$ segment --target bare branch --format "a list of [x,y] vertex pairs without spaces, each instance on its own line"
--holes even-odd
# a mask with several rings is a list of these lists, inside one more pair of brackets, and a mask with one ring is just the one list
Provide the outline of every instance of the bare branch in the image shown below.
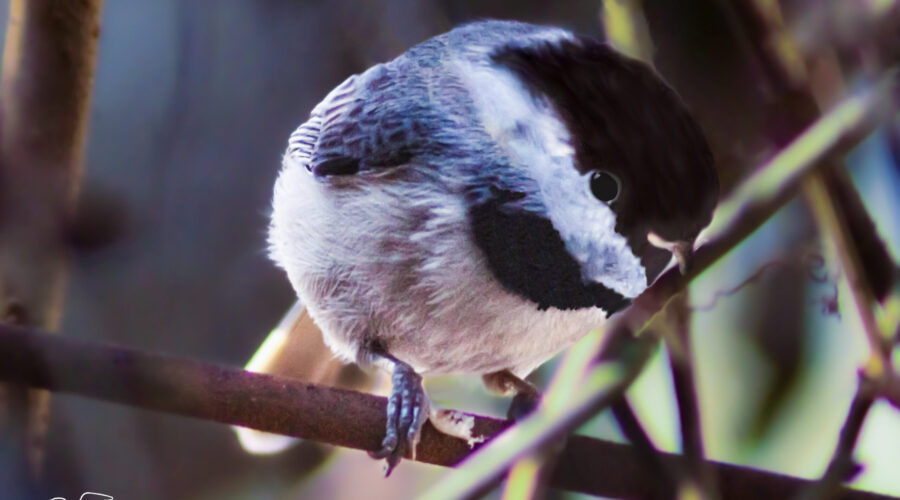
[[698,490],[700,498],[707,499],[718,498],[715,480],[705,466],[699,403],[697,396],[690,343],[690,310],[688,304],[687,291],[683,291],[671,301],[667,310],[671,327],[665,338],[678,408],[681,434],[682,451],[687,461],[687,467],[685,471],[686,481],[682,486]]
[[651,498],[667,498],[675,496],[676,486],[672,473],[664,464],[656,447],[638,419],[626,397],[622,397],[619,401],[615,402],[611,405],[611,411],[624,436],[632,444],[635,453],[644,465],[649,476],[655,478],[654,485],[655,491]]
[[878,326],[873,307],[876,303],[875,296],[865,276],[856,247],[846,226],[847,222],[838,211],[838,205],[830,194],[821,178],[814,177],[807,180],[804,187],[821,234],[832,255],[837,257],[848,280],[856,314],[860,319],[862,326],[862,334],[868,340],[870,347],[870,358],[861,372],[858,388],[841,431],[839,440],[829,464],[818,483],[807,491],[802,498],[827,500],[836,496],[836,487],[849,479],[859,470],[853,459],[856,442],[869,410],[878,394],[877,389],[891,386],[897,378],[892,365],[890,339],[882,334]]
[[[384,426],[386,398],[380,397],[180,358],[45,334],[23,328],[0,325],[0,379],[137,407],[241,426],[364,450],[379,449]],[[649,475],[640,456],[631,446],[573,435],[560,455],[558,465],[549,481],[552,486],[597,495],[620,498],[645,498],[652,495],[656,477]],[[709,462],[720,481],[723,496],[730,499],[784,498],[804,488],[810,481],[733,465]],[[457,464],[472,452],[465,441],[442,434],[427,424],[415,460],[446,466]],[[508,427],[508,422],[475,415],[475,432],[494,437]],[[848,489],[840,489],[845,498],[855,500],[898,500],[892,497]],[[677,455],[662,453],[658,455],[668,469],[684,467],[683,459]]]
[[871,383],[861,374],[857,390],[839,435],[839,439],[825,472],[819,481],[810,486],[798,496],[798,500],[825,500],[836,498],[840,495],[840,487],[843,482],[848,481],[859,472],[860,467],[853,459],[854,450],[863,425],[876,396]]

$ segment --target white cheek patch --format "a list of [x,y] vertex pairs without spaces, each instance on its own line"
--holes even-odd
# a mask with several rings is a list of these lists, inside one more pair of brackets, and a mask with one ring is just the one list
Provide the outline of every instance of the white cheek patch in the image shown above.
[[567,249],[581,265],[583,278],[587,281],[600,283],[627,298],[633,298],[640,294],[647,286],[645,269],[628,244],[626,238],[615,231],[615,216],[611,209],[594,197],[589,188],[589,174],[578,174],[569,158],[569,162],[557,162],[557,169],[548,169],[549,173],[538,178],[551,219],[565,242]]
[[486,130],[506,152],[514,164],[526,170],[540,187],[542,200],[553,226],[560,234],[569,252],[580,263],[583,278],[589,282],[598,282],[629,299],[635,297],[647,287],[645,270],[640,261],[632,252],[625,238],[615,231],[616,217],[610,208],[595,198],[590,191],[589,174],[579,174],[574,165],[575,153],[571,145],[569,132],[548,101],[534,98],[517,77],[503,67],[478,65],[467,62],[459,62],[459,75],[469,89]]

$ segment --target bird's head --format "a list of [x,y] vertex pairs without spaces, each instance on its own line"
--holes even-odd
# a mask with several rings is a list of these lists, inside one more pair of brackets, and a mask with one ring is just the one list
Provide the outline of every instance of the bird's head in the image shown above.
[[[701,130],[677,94],[646,64],[623,56],[601,42],[581,37],[564,37],[558,40],[506,46],[494,52],[492,59],[510,88],[524,89],[529,103],[505,106],[522,117],[502,119],[518,122],[519,133],[501,133],[495,118],[484,117],[487,128],[513,160],[527,170],[535,184],[525,200],[510,199],[497,212],[510,217],[493,228],[509,232],[513,214],[531,219],[526,224],[536,236],[520,237],[519,251],[530,251],[531,268],[556,267],[530,276],[544,278],[539,286],[562,290],[558,293],[528,290],[530,286],[507,277],[506,287],[517,288],[544,307],[576,308],[592,302],[612,312],[640,293],[662,272],[674,253],[682,265],[687,265],[698,232],[709,223],[718,195],[718,182],[712,155]],[[496,100],[515,98],[498,84]],[[529,199],[540,201],[540,210],[528,212]],[[507,264],[506,274],[524,271]],[[499,263],[489,257],[496,274]],[[515,241],[518,236],[505,234],[507,241]]]

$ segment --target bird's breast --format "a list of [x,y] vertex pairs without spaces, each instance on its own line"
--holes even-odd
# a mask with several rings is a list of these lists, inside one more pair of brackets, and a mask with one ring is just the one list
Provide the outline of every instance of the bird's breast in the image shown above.
[[320,182],[300,169],[282,172],[276,192],[270,237],[273,257],[286,269],[293,286],[324,334],[326,342],[344,360],[360,362],[364,346],[376,339],[394,355],[424,373],[484,373],[508,368],[523,375],[604,322],[607,313],[600,307],[584,307],[574,311],[542,306],[507,289],[495,276],[482,249],[477,244],[470,225],[470,208],[460,196],[437,185],[421,186],[422,180],[397,174],[390,179],[367,179],[354,185]]

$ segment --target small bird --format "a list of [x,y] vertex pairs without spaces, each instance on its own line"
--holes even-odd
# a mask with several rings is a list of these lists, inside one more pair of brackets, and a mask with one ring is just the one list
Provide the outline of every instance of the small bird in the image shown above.
[[325,97],[291,136],[275,186],[269,236],[271,258],[282,268],[331,349],[341,360],[389,370],[392,382],[385,439],[374,457],[387,459],[387,474],[407,452],[414,452],[420,428],[431,412],[421,377],[427,374],[480,374],[490,389],[533,397],[536,392],[524,379],[531,371],[624,308],[654,280],[675,256],[686,266],[698,232],[709,222],[718,196],[718,183],[711,152],[699,127],[674,91],[648,65],[623,56],[604,43],[557,28],[509,21],[486,20],[464,25],[415,46],[395,59],[348,78]]

